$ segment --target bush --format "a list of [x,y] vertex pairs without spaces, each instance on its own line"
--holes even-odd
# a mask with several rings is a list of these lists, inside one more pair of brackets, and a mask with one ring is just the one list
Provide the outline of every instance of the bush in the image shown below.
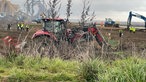
[[79,74],[79,79],[83,81],[84,82],[97,82],[98,80],[98,73],[99,73],[103,70],[101,70],[103,66],[101,65],[104,63],[97,60],[90,60],[92,61],[83,62],[81,66],[80,65]]

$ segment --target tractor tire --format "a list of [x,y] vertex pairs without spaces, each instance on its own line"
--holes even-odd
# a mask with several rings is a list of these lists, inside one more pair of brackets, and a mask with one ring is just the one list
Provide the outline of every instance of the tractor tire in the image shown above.
[[91,53],[94,51],[94,46],[93,43],[94,43],[93,39],[94,41],[93,36],[89,35],[84,35],[84,36],[77,40],[73,43],[74,45],[74,50],[75,50],[74,54],[75,52],[74,57],[76,57],[76,59],[81,60],[79,61],[85,60],[92,57],[92,55],[95,55]]
[[75,41],[74,44],[75,47],[82,51],[84,51],[86,47],[87,47],[89,42],[91,42],[92,39],[90,38],[92,37],[87,34],[86,34],[84,35],[80,38]]
[[39,36],[33,39],[35,40],[33,41],[34,43],[35,48],[34,46],[35,49],[36,47],[36,52],[42,57],[47,56],[51,58],[53,57],[56,51],[57,51],[55,46],[54,43],[54,42],[50,37],[46,36]]

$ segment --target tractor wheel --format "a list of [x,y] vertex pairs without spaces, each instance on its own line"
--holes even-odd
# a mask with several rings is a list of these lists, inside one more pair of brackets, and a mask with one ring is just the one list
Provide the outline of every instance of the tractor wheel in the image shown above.
[[73,44],[74,48],[78,49],[77,50],[77,51],[82,52],[86,51],[87,47],[89,46],[91,41],[91,37],[87,34],[84,35],[80,38],[76,40]]
[[79,39],[77,40],[73,43],[74,45],[73,44],[75,51],[75,57],[80,60],[83,60],[87,58],[90,58],[92,54],[94,47],[94,46],[93,42],[94,44],[93,40],[93,36],[91,35],[87,35],[89,34],[85,35]]
[[34,39],[34,45],[38,54],[40,54],[41,57],[46,56],[53,57],[56,50],[54,49],[56,49],[54,45],[54,42],[50,37],[46,36],[40,36],[35,38]]

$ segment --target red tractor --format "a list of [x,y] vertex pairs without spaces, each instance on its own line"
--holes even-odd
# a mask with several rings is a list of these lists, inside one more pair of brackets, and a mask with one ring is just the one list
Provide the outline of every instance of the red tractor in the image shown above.
[[99,44],[101,47],[104,43],[105,44],[107,45],[104,39],[101,35],[99,31],[96,27],[96,26],[89,27],[81,29],[74,28],[68,29],[66,27],[66,22],[62,19],[56,18],[58,19],[51,19],[47,18],[49,19],[42,19],[43,23],[43,29],[39,30],[35,33],[34,34],[32,38],[35,42],[38,48],[38,52],[42,54],[55,53],[50,49],[54,49],[56,45],[59,45],[61,41],[67,42],[67,43],[75,46],[77,45],[76,43],[82,44],[80,43],[90,41],[93,39],[94,36],[96,40]]

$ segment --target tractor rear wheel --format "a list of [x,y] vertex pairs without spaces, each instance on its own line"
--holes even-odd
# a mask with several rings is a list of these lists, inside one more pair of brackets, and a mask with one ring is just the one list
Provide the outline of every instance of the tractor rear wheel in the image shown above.
[[56,50],[55,49],[54,42],[50,37],[46,36],[39,36],[35,38],[34,39],[34,46],[36,46],[36,50],[41,57],[46,56],[53,57]]
[[[86,34],[88,35],[84,35],[80,38],[76,40],[73,44],[75,51],[75,57],[80,60],[83,60],[87,58],[91,57],[90,54],[91,51],[93,51],[93,46],[92,48],[93,44],[93,36]],[[92,53],[91,52],[91,54],[92,54]]]

